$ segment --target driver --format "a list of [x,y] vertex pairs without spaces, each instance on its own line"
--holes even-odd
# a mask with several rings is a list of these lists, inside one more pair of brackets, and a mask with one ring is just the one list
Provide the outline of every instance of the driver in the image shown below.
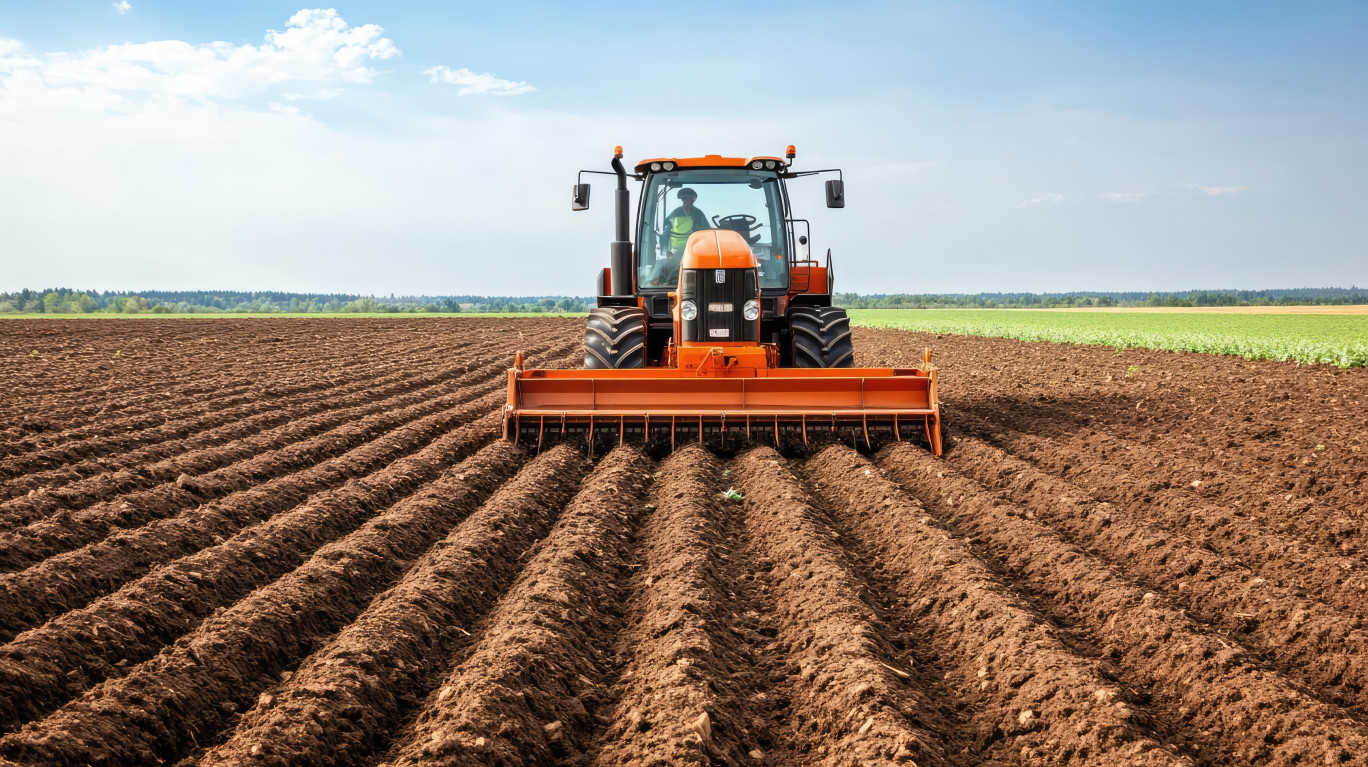
[[698,195],[693,189],[686,187],[680,189],[677,195],[682,204],[667,215],[665,222],[667,230],[665,235],[666,249],[665,256],[657,262],[652,281],[655,285],[671,284],[678,272],[683,249],[689,237],[693,232],[710,228],[707,216],[693,205]]

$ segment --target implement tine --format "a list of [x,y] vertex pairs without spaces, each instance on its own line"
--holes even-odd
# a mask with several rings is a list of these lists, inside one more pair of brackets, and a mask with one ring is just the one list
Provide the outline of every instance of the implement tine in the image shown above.
[[537,453],[539,454],[542,448],[542,445],[545,432],[545,416],[543,415],[540,419],[537,447]]

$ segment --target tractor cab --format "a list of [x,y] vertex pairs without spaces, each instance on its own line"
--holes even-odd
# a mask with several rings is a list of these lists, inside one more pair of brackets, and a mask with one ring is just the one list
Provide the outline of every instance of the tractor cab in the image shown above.
[[745,240],[757,260],[760,290],[778,295],[787,292],[791,252],[785,190],[782,180],[774,170],[756,170],[748,168],[680,168],[648,174],[643,187],[639,218],[636,279],[642,293],[673,290],[677,287],[679,260],[692,232],[713,229],[735,231]]

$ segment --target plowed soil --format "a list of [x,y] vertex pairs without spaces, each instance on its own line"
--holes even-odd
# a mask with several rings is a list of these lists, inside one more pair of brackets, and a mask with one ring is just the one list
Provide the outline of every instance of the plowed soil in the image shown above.
[[844,444],[784,455],[767,446],[686,447],[663,457],[629,444],[605,452],[574,444],[514,445],[496,439],[506,368],[519,349],[538,367],[580,365],[578,320],[464,319],[0,321],[0,741],[0,764],[673,765],[1273,765],[1368,764],[1368,371],[1195,355],[866,330],[856,331],[857,365],[911,365],[933,347],[949,438],[942,459],[909,442],[864,454]]

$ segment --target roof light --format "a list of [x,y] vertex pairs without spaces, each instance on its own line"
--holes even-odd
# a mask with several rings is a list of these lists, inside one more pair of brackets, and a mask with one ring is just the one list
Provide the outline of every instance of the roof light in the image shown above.
[[786,156],[788,159],[792,159],[796,157],[796,149],[794,145],[788,145],[786,149]]
[[763,167],[763,162],[759,160],[756,160],[751,163],[751,168],[758,170]]
[[623,156],[623,147],[619,145],[614,147],[614,159],[621,159]]
[[777,164],[774,160],[769,160],[764,162],[765,168],[774,170]]
[[649,169],[653,172],[659,172],[662,168],[662,164],[658,162],[652,162]]
[[674,162],[665,162],[663,165],[665,171],[672,171],[676,166]]

